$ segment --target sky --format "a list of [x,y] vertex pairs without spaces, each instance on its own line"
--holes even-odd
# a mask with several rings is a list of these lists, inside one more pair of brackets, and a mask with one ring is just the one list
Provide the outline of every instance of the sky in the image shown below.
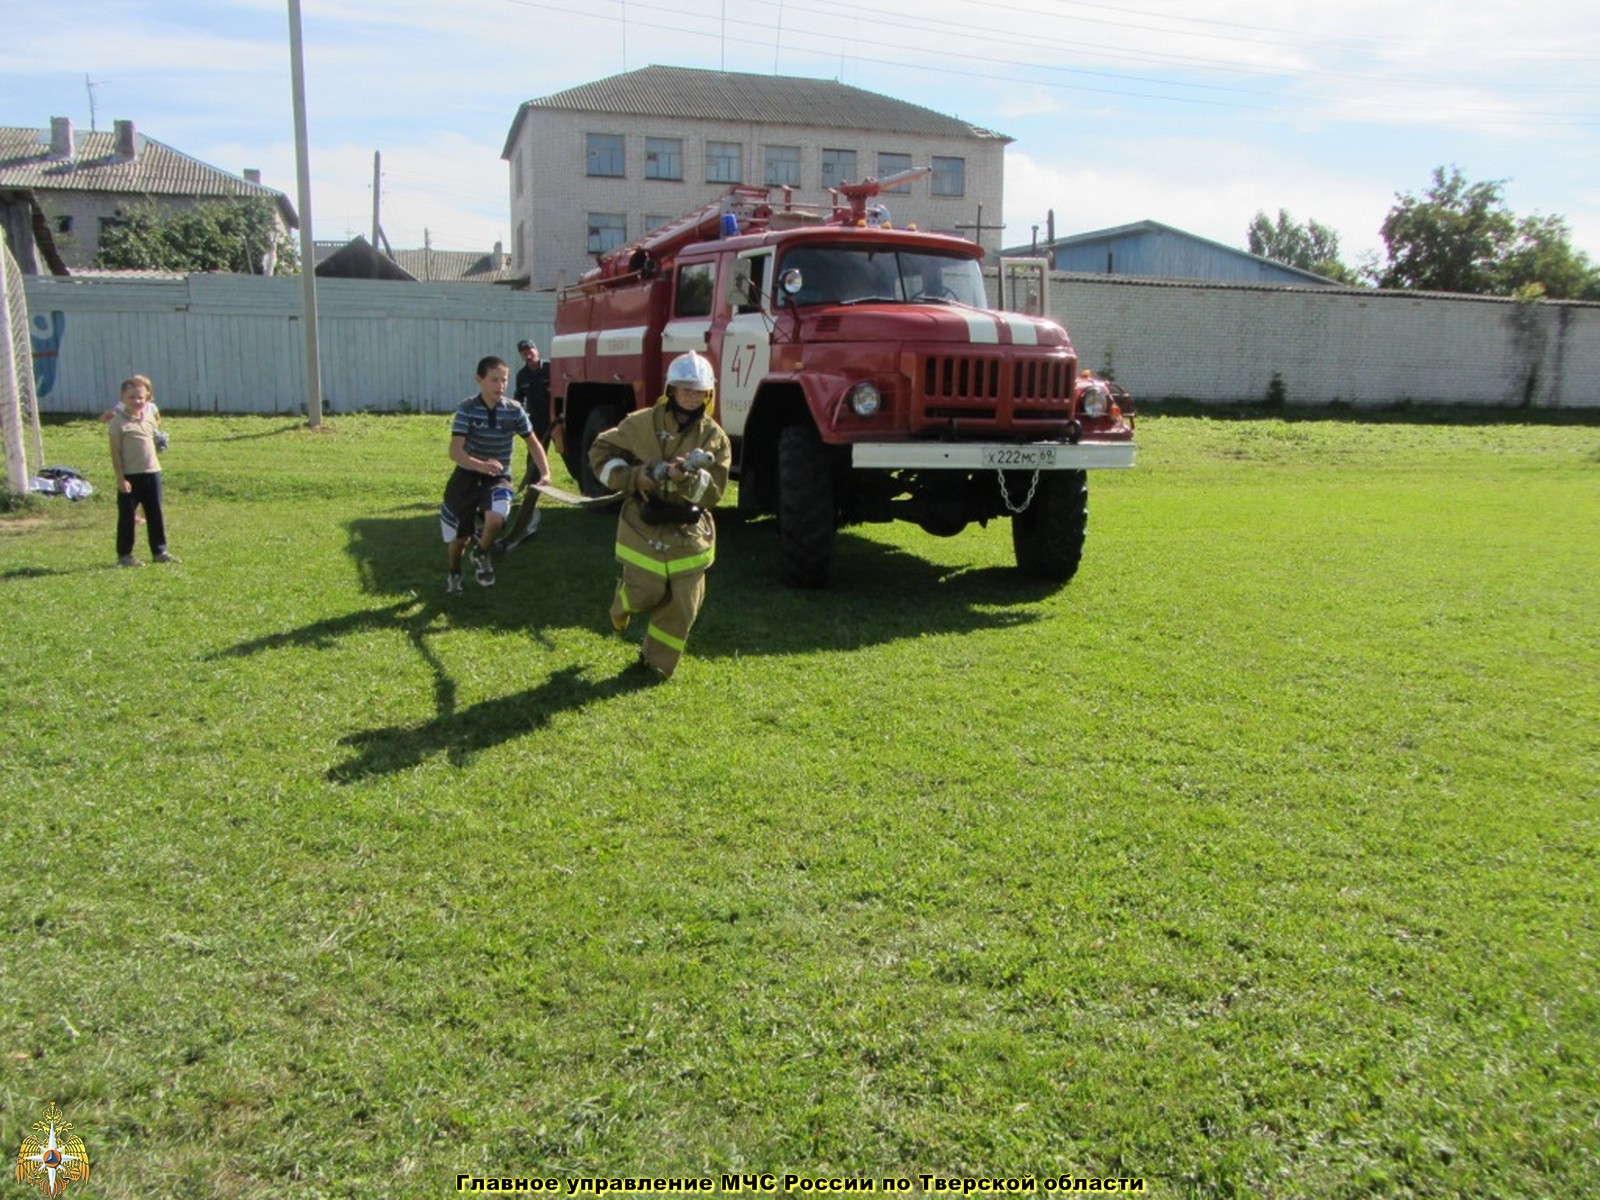
[[[1497,0],[1132,0],[574,0],[301,0],[313,232],[321,240],[371,233],[374,152],[381,153],[380,219],[391,246],[483,251],[509,239],[507,165],[499,156],[520,103],[651,64],[830,79],[911,102],[1008,135],[1002,241],[1010,247],[1043,238],[1051,212],[1060,237],[1151,219],[1242,249],[1257,212],[1319,222],[1339,234],[1342,260],[1354,266],[1384,258],[1380,227],[1399,196],[1426,193],[1436,167],[1457,167],[1469,181],[1503,181],[1504,201],[1518,215],[1563,215],[1578,249],[1600,262],[1600,29],[1590,0],[1511,5]],[[80,130],[131,118],[140,132],[223,170],[261,169],[263,182],[298,202],[287,0],[3,0],[11,14],[0,50],[0,125],[48,127],[51,116],[69,116]]]

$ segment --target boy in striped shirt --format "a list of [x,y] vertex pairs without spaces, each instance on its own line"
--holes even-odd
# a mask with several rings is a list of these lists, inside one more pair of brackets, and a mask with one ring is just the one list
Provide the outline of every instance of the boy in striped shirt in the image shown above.
[[462,590],[461,559],[472,536],[477,513],[483,512],[483,527],[473,551],[476,579],[482,587],[492,586],[496,580],[490,550],[508,516],[514,494],[511,462],[515,440],[523,439],[540,484],[549,482],[548,460],[525,409],[518,402],[504,398],[510,379],[509,366],[499,357],[486,356],[477,365],[478,394],[459,405],[452,422],[449,458],[457,465],[447,484],[440,512],[442,537],[448,546],[449,571],[446,592],[458,593]]

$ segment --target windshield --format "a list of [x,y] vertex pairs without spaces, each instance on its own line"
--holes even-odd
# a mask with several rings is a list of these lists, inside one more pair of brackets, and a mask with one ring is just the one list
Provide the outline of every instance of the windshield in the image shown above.
[[793,249],[784,257],[779,277],[798,268],[804,283],[792,297],[796,305],[861,303],[868,302],[958,303],[979,308],[988,308],[981,270],[977,260],[963,256],[877,247],[801,246]]

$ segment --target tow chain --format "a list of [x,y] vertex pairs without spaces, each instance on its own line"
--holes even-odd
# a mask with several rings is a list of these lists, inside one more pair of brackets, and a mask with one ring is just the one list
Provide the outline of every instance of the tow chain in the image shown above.
[[1020,506],[1013,505],[1007,487],[1004,471],[997,469],[1000,493],[1006,509],[1013,514],[1020,514],[1028,509],[1034,497],[1040,476],[1040,471],[1036,469],[1033,473],[1027,495]]

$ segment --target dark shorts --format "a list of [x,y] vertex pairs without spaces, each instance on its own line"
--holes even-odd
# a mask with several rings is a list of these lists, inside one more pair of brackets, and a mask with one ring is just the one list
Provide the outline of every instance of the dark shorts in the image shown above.
[[508,475],[490,476],[457,466],[448,480],[440,510],[441,532],[445,542],[471,535],[476,514],[480,512],[499,511],[503,517],[508,514],[513,494],[512,477]]

